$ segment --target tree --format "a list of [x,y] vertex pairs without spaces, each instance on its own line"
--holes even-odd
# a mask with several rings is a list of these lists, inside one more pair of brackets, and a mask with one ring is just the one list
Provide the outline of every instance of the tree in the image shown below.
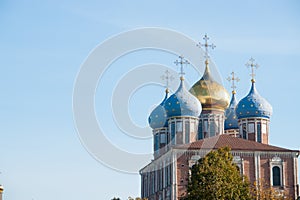
[[128,197],[128,200],[149,200],[145,198],[135,197],[137,198]]
[[[133,198],[132,197],[128,197],[128,200],[149,200],[145,198],[143,198],[143,199],[139,197]],[[118,198],[115,197],[111,200],[120,200],[122,199]]]
[[128,200],[149,200],[145,198],[135,197],[137,198],[128,197]]
[[259,179],[259,180],[254,182],[252,189],[251,187],[251,191],[253,198],[253,199],[260,200],[291,200],[292,198],[288,196],[284,190],[280,190],[272,188],[269,184],[264,181],[264,179]]
[[236,164],[233,163],[233,157],[228,146],[220,149],[212,151],[198,161],[191,169],[191,177],[187,189],[187,196],[183,199],[188,200],[248,200],[252,199],[250,193],[250,185],[247,178],[241,175]]

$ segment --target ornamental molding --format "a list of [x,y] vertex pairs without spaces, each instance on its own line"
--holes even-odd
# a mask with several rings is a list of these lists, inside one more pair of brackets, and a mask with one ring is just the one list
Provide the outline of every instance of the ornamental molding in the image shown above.
[[[180,149],[176,149],[176,147],[174,147],[167,152],[156,159],[151,161],[151,163],[150,163],[140,170],[140,173],[144,173],[157,170],[158,168],[166,166],[177,161],[172,159],[174,158],[178,159],[182,156],[185,156],[189,158],[196,155],[202,157],[203,157],[212,150],[216,150],[214,149],[200,149],[196,150]],[[267,158],[271,160],[271,162],[273,158],[274,160],[273,162],[277,162],[275,160],[279,160],[280,158],[281,162],[283,158],[297,158],[299,154],[299,152],[295,151],[291,152],[265,151],[238,151],[232,150],[231,152],[234,157],[237,156],[242,157],[240,158],[247,157],[252,157],[259,156],[261,160],[263,158]]]

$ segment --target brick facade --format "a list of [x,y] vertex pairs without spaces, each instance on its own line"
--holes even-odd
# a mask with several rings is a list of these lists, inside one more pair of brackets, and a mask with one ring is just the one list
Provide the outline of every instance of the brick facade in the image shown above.
[[[152,190],[150,195],[146,188],[142,186],[142,198],[146,197],[150,200],[177,200],[186,195],[186,188],[189,179],[190,173],[189,169],[198,159],[202,157],[212,149],[216,149],[225,146],[231,146],[233,157],[239,160],[242,173],[247,176],[252,185],[257,180],[263,181],[264,185],[272,185],[274,189],[281,193],[285,192],[285,195],[295,199],[299,196],[298,192],[297,171],[297,158],[300,152],[272,146],[265,144],[261,144],[257,145],[257,142],[232,137],[227,135],[223,135],[218,138],[218,140],[211,149],[203,148],[205,141],[210,144],[212,139],[210,138],[195,142],[187,146],[187,145],[174,146],[165,154],[152,162],[140,171],[142,179],[142,185],[160,185],[160,188],[156,186],[156,190]],[[278,166],[280,169],[280,186],[273,186],[273,181],[272,168]],[[166,159],[170,160],[171,170],[171,176],[166,176],[167,171],[164,165]],[[153,176],[160,176],[164,178],[162,180],[158,177],[150,179],[145,179],[150,170]],[[158,180],[164,182],[158,184]],[[237,142],[239,145],[234,146]],[[154,179],[155,183],[152,182]],[[165,183],[170,182],[170,184]]]

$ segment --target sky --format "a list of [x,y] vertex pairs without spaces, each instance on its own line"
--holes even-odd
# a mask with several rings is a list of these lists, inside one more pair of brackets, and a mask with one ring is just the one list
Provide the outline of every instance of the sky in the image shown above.
[[[276,1],[261,1],[257,0],[247,1],[169,1],[69,1],[46,0],[42,1],[24,0],[0,0],[0,7],[0,140],[0,183],[5,187],[4,200],[32,200],[73,199],[104,200],[118,197],[125,199],[129,196],[140,196],[140,178],[138,173],[128,173],[109,167],[95,158],[83,144],[74,119],[73,104],[73,93],[78,74],[91,52],[109,38],[131,30],[147,27],[157,27],[163,29],[172,30],[187,36],[195,41],[201,41],[206,32],[217,47],[211,52],[211,58],[217,67],[225,88],[230,91],[230,85],[226,79],[233,70],[241,80],[237,85],[237,98],[242,99],[250,89],[250,71],[244,65],[253,56],[260,66],[256,73],[256,86],[261,95],[271,103],[274,112],[271,118],[270,144],[291,149],[299,149],[298,117],[300,112],[299,102],[300,94],[299,76],[300,70],[300,4],[298,0]],[[177,72],[179,68],[173,64],[178,55],[158,50],[145,49],[132,52],[117,58],[107,69],[98,83],[95,93],[95,115],[110,143],[132,154],[149,154],[152,150],[152,139],[127,136],[122,132],[114,117],[111,104],[114,90],[123,78],[139,66],[151,63],[160,63]],[[151,109],[163,99],[164,87],[155,83],[142,86],[132,92],[130,98],[120,98],[115,102],[127,105],[131,121],[151,135],[151,130],[148,126],[147,119]],[[187,67],[185,76],[188,83],[193,84],[202,76],[193,69]],[[120,161],[120,169],[127,161],[113,153],[112,158]],[[144,163],[132,163],[138,169],[150,162],[151,157]],[[173,85],[179,83],[175,74]],[[103,154],[111,154],[107,150],[103,149]]]

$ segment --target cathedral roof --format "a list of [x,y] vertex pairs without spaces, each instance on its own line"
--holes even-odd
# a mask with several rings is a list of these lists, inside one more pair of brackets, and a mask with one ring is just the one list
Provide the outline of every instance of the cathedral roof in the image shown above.
[[202,108],[201,110],[201,105],[197,98],[190,93],[185,87],[184,83],[184,79],[185,78],[181,77],[181,82],[176,92],[167,99],[165,103],[165,107],[168,117],[183,116],[188,116],[197,117],[200,115]]
[[272,114],[272,107],[268,102],[268,101],[261,96],[257,91],[255,86],[255,82],[256,81],[252,80],[252,85],[250,91],[247,96],[242,99],[238,104],[236,108],[236,114],[238,118],[239,119],[243,118],[256,117],[270,118]]
[[188,144],[186,144],[174,147],[176,149],[187,149],[191,150],[204,149],[217,149],[223,147],[228,146],[232,149],[230,150],[239,151],[264,151],[285,152],[299,152],[299,150],[292,150],[274,146],[244,139],[240,138],[233,137],[229,135],[224,134],[222,135],[216,136],[204,139]]

